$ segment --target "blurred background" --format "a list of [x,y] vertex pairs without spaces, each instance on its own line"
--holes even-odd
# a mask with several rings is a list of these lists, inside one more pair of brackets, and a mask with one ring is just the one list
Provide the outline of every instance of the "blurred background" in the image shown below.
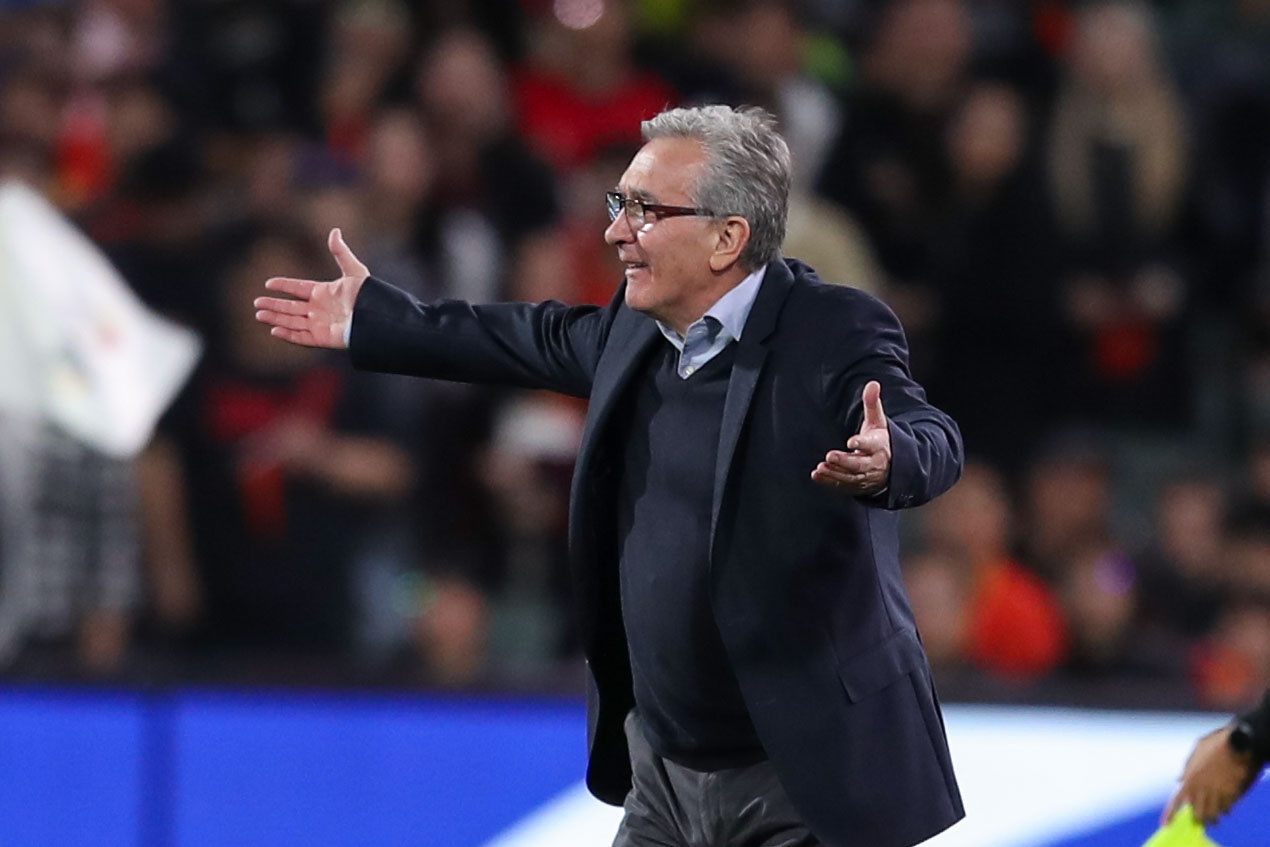
[[905,565],[916,613],[946,701],[1228,711],[1247,707],[1270,684],[1270,2],[1266,0],[497,0],[240,2],[236,0],[0,0],[0,176],[36,188],[98,245],[148,307],[202,335],[204,358],[138,457],[102,455],[51,426],[0,414],[0,675],[12,691],[185,691],[191,686],[553,698],[575,703],[583,681],[564,564],[566,496],[585,406],[559,397],[351,372],[343,357],[283,345],[253,321],[251,302],[268,276],[334,277],[324,238],[335,224],[372,272],[423,297],[607,302],[620,279],[602,201],[639,145],[639,121],[672,104],[757,103],[776,113],[794,154],[795,184],[786,249],[831,281],[874,291],[900,315],[909,334],[915,375],[962,426],[970,461],[952,493],[906,516]]

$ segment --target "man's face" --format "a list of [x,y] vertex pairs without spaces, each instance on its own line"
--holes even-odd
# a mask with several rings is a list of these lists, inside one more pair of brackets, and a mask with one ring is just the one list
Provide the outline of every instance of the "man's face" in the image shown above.
[[[619,214],[605,231],[605,241],[615,247],[626,269],[626,303],[633,309],[681,328],[696,320],[712,303],[700,303],[714,281],[709,261],[717,241],[716,224],[710,218],[694,216],[665,217],[636,229],[626,214]],[[696,198],[689,194],[705,162],[705,153],[697,140],[678,138],[658,138],[645,145],[634,158],[616,187],[622,194],[651,203],[678,206],[694,206]]]

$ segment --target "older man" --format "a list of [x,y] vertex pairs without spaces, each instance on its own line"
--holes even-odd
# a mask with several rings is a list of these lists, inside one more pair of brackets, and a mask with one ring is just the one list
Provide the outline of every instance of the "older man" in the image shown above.
[[571,496],[570,556],[590,681],[588,786],[598,798],[627,808],[615,845],[840,845],[844,847],[901,847],[927,839],[964,815],[927,666],[897,564],[897,509],[923,503],[954,484],[963,462],[959,431],[910,377],[902,328],[884,304],[852,288],[822,284],[809,266],[781,258],[790,178],[789,152],[766,112],[712,106],[666,111],[642,125],[646,142],[607,199],[611,222],[604,235],[626,266],[624,283],[607,307],[417,301],[371,276],[334,230],[329,245],[343,275],[333,282],[274,278],[266,286],[295,298],[259,297],[257,317],[288,342],[348,349],[358,367],[453,380],[510,384],[591,398]]

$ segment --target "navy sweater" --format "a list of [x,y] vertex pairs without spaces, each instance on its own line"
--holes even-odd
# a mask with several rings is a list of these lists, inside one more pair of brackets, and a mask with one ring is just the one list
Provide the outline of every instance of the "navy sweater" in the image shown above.
[[632,382],[627,401],[627,429],[618,499],[621,600],[630,654],[637,710],[650,744],[659,755],[700,770],[730,767],[761,760],[763,755],[714,619],[709,587],[708,556],[712,489],[721,419],[736,344],[731,344],[686,380],[676,374],[677,351],[669,344],[659,345]]

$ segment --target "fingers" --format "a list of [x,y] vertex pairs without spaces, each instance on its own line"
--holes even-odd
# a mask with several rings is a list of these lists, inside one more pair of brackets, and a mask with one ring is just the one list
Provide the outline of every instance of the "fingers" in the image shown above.
[[841,489],[855,495],[871,493],[886,485],[889,474],[890,461],[889,449],[850,452],[831,450],[812,472],[811,476],[814,481]]
[[252,304],[258,309],[282,314],[303,316],[311,313],[309,302],[302,300],[296,300],[266,297],[257,297]]
[[880,453],[861,452],[848,452],[833,450],[826,454],[823,464],[834,470],[845,473],[860,473],[883,470],[887,467],[885,455]]
[[264,286],[270,290],[281,292],[306,301],[311,298],[313,292],[318,283],[308,280],[280,277],[267,279]]
[[849,471],[821,462],[811,473],[812,480],[820,484],[835,488],[854,495],[866,494],[878,490],[885,484],[886,478],[885,470],[875,469],[864,471]]
[[[1191,791],[1187,802],[1190,802],[1195,819],[1206,826],[1215,824],[1218,820],[1229,812],[1234,805],[1237,797],[1219,788],[1206,788],[1200,787]],[[1185,803],[1178,802],[1178,808]]]
[[312,320],[306,316],[285,314],[268,310],[258,310],[255,314],[256,320],[277,327],[293,330],[305,330],[311,328]]
[[881,387],[878,381],[870,381],[864,388],[862,397],[864,412],[864,418],[861,431],[886,428],[886,419],[881,402]]
[[362,278],[369,276],[369,272],[365,265],[360,262],[344,241],[340,228],[333,228],[328,239],[328,248],[335,259],[343,276]]
[[888,452],[890,447],[889,434],[884,428],[863,433],[852,437],[848,440],[846,445],[848,449],[866,455],[884,453]]
[[1211,792],[1199,791],[1196,795],[1192,804],[1195,818],[1205,825],[1209,825],[1215,821],[1219,813],[1217,800]]
[[270,331],[271,335],[292,343],[305,346],[316,346],[312,333],[305,331],[295,330],[279,326],[275,326]]
[[1172,794],[1161,815],[1159,823],[1160,826],[1167,825],[1172,819],[1182,804],[1183,806],[1181,789],[1179,789]]
[[848,472],[836,469],[822,462],[812,471],[812,479],[816,481],[840,486],[845,485],[855,485],[863,481],[864,473]]
[[814,481],[830,484],[840,487],[846,486],[848,487],[869,486],[871,477],[876,476],[868,472],[849,472],[836,469],[824,463],[820,463],[813,471],[811,475]]

